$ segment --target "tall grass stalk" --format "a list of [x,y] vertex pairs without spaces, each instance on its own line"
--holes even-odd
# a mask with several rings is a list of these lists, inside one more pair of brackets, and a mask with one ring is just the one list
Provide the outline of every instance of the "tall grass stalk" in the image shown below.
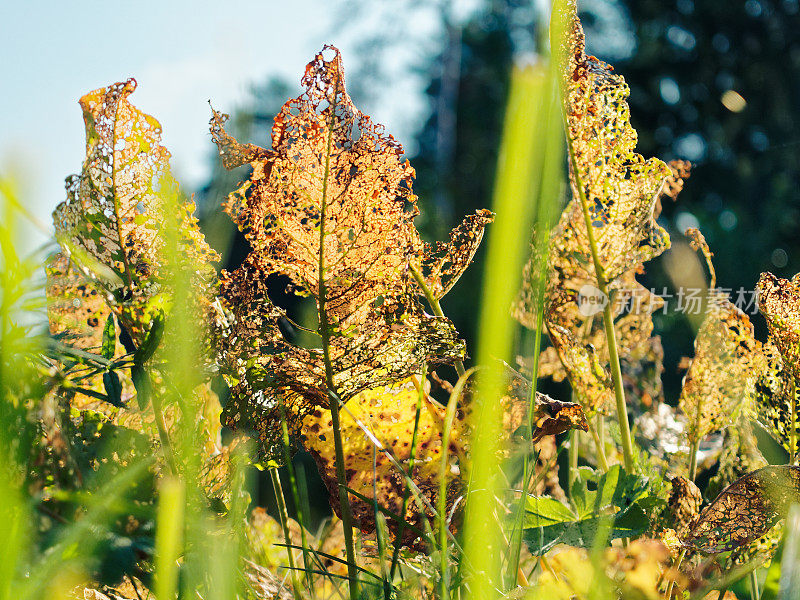
[[158,600],[168,600],[176,597],[178,586],[178,559],[182,555],[185,509],[185,490],[183,482],[179,479],[172,477],[167,477],[162,480],[159,492],[159,498],[157,516],[157,530],[155,544],[155,595]]
[[[307,587],[312,600],[316,597],[316,595],[313,584],[313,579],[310,572],[311,566],[311,558],[308,541],[307,530],[306,512],[307,508],[304,502],[301,502],[301,495],[299,491],[298,482],[290,451],[291,447],[291,443],[285,416],[285,412],[281,411],[281,422],[284,450],[284,459],[290,479],[290,483],[294,504],[296,508],[298,523],[300,527],[302,552]],[[305,475],[301,472],[301,478],[305,481]]]
[[539,124],[543,85],[543,71],[540,67],[513,70],[496,176],[493,205],[497,220],[490,230],[479,323],[478,364],[492,365],[479,373],[475,413],[477,417],[472,442],[472,469],[468,491],[465,522],[465,557],[475,570],[469,571],[470,596],[482,600],[498,597],[503,587],[502,566],[503,538],[492,515],[497,511],[496,498],[503,495],[498,475],[500,446],[501,406],[497,399],[503,395],[502,371],[496,359],[510,359],[516,330],[508,311],[516,294],[522,265],[527,254],[529,234],[537,212],[534,179],[538,174],[536,158],[544,152]]
[[547,68],[540,73],[541,81],[537,93],[531,99],[532,105],[538,107],[537,112],[539,139],[534,145],[530,199],[535,211],[534,243],[536,264],[531,273],[532,280],[530,284],[534,290],[535,297],[536,315],[531,387],[524,430],[525,447],[523,451],[523,467],[521,481],[522,490],[512,526],[511,539],[506,574],[506,585],[511,586],[514,579],[518,578],[526,498],[534,471],[531,456],[539,365],[544,323],[544,306],[548,253],[552,220],[563,184],[563,166],[562,161],[563,143],[559,115],[557,74],[554,63],[550,61]]
[[270,467],[268,470],[278,508],[279,518],[286,547],[287,556],[292,584],[292,593],[295,600],[300,600],[302,597],[300,592],[301,588],[297,575],[297,571],[294,559],[292,542],[289,527],[289,518],[283,489],[279,473],[277,467]]

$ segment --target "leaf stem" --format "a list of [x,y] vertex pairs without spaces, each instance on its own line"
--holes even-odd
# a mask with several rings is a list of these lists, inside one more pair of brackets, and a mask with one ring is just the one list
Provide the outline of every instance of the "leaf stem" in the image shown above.
[[571,167],[583,213],[598,289],[606,300],[603,315],[604,326],[615,396],[617,415],[621,437],[625,471],[630,474],[634,473],[633,446],[628,417],[621,370],[608,286],[600,259],[599,252],[593,229],[588,202],[580,175],[577,171],[575,154],[573,141],[570,134],[569,125],[565,122],[565,132]]
[[[151,403],[154,415],[154,419],[162,448],[169,470],[173,475],[177,475],[177,467],[174,454],[167,429],[160,398],[158,393],[152,393]],[[149,378],[149,373],[144,375]]]
[[360,594],[357,574],[353,533],[352,511],[346,487],[345,466],[340,421],[340,399],[335,389],[333,367],[330,354],[331,338],[331,328],[326,310],[325,251],[327,192],[330,169],[330,162],[336,115],[336,100],[341,80],[337,77],[334,88],[334,97],[329,107],[331,117],[328,129],[328,134],[320,211],[320,227],[318,257],[318,310],[327,388],[335,448],[335,462],[341,514],[347,561],[350,600],[358,600]]
[[[306,525],[304,517],[304,508],[301,504],[296,475],[290,452],[290,439],[285,414],[285,409],[281,406],[281,424],[283,437],[284,453],[284,459],[290,479],[291,488],[293,499],[295,504],[298,522],[300,526],[302,551],[303,551],[303,560],[305,571],[306,583],[312,599],[316,596],[310,571],[311,569],[311,561],[306,531]],[[280,484],[279,478],[277,483]]]
[[268,470],[275,495],[277,503],[280,521],[285,542],[292,583],[292,592],[295,600],[301,600],[300,589],[300,585],[297,576],[297,571],[292,550],[293,548],[288,525],[288,513],[283,490],[277,467],[270,467]]
[[[682,562],[687,552],[686,548],[683,548],[680,553],[675,562],[672,568],[676,573],[679,572]],[[672,598],[673,590],[676,582],[674,577],[670,580],[665,597],[665,600],[671,600]]]
[[[424,277],[419,269],[413,264],[409,262],[409,265],[411,272],[424,294],[429,305],[434,314],[439,317],[445,318],[445,317],[438,299],[434,295],[432,291],[425,281]],[[463,376],[465,372],[465,367],[463,361],[458,360],[454,362],[454,366],[459,377]]]
[[579,453],[579,438],[577,430],[574,429],[570,431],[569,441],[568,458],[568,496],[572,498],[572,488],[577,476],[578,461]]
[[760,600],[760,593],[757,574],[756,569],[753,569],[749,575],[749,581],[750,585],[751,597],[754,600]]
[[[597,457],[600,468],[604,473],[608,471],[609,467],[605,453],[604,442],[597,428],[593,425],[591,421],[588,421],[588,425],[589,431],[593,439],[597,452]],[[598,420],[598,426],[603,429],[603,420]],[[602,419],[602,414],[597,416]]]

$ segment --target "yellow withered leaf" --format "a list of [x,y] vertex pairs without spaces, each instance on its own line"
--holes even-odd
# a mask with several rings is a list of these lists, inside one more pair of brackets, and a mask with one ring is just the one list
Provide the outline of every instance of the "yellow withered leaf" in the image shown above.
[[[432,518],[432,512],[422,511],[412,497],[405,514],[401,515],[407,482],[395,463],[382,452],[382,447],[407,471],[410,465],[417,403],[421,403],[412,479],[430,506],[437,507],[440,483],[440,471],[443,454],[443,430],[445,408],[419,392],[412,380],[365,391],[345,402],[340,419],[347,486],[358,494],[350,497],[355,524],[365,532],[374,531],[375,524],[373,499],[377,499],[378,507],[402,518],[413,527],[404,529],[403,545],[412,544],[425,530],[423,520]],[[329,492],[332,506],[339,511],[339,500],[330,410],[318,409],[303,419],[302,436],[306,447],[315,459]],[[474,421],[468,401],[465,406],[458,409],[447,445],[446,506],[449,515],[464,488],[469,467],[469,442]],[[538,393],[533,418],[533,443],[547,436],[559,434],[573,427],[587,431],[587,422],[579,405],[555,400]],[[504,443],[509,441],[527,416],[527,398],[528,388],[516,378],[509,384],[509,394],[502,398]],[[389,529],[397,533],[397,521],[388,519]],[[457,513],[451,524],[453,531],[458,527]]]
[[[226,318],[217,335],[222,367],[232,386],[232,398],[224,410],[227,425],[257,430],[264,452],[278,460],[282,457],[280,419],[283,413],[294,435],[303,417],[318,407],[328,408],[331,393],[346,401],[363,391],[400,381],[418,370],[423,361],[450,363],[464,356],[464,346],[448,319],[426,315],[419,301],[420,290],[409,267],[420,268],[437,298],[449,290],[469,263],[491,214],[483,210],[468,218],[452,235],[450,245],[426,245],[421,241],[412,221],[418,212],[412,188],[414,170],[402,156],[402,146],[378,124],[357,110],[346,91],[340,53],[328,46],[307,67],[302,80],[304,94],[287,102],[274,120],[271,150],[239,144],[223,130],[226,117],[214,111],[210,127],[227,169],[249,162],[253,170],[251,178],[228,197],[226,209],[251,244],[252,251],[238,271],[223,274],[220,291]],[[280,328],[287,316],[270,300],[267,278],[279,274],[289,278],[288,292],[314,298],[319,325],[315,347],[301,349],[285,337]]]
[[780,279],[769,273],[763,273],[757,285],[759,310],[766,318],[769,330],[769,341],[761,346],[759,369],[754,391],[757,413],[760,421],[779,443],[792,455],[797,457],[798,441],[800,437],[800,417],[798,409],[797,375],[800,371],[798,343],[800,343],[800,287],[797,276],[791,280]]
[[779,278],[770,273],[763,273],[757,285],[758,303],[759,310],[764,316],[768,324],[770,338],[780,352],[787,370],[796,378],[800,377],[800,273],[790,280]]
[[630,122],[630,111],[626,100],[630,90],[621,76],[614,73],[612,67],[594,57],[585,55],[585,40],[574,2],[570,2],[572,13],[571,28],[567,36],[562,87],[570,155],[570,180],[574,196],[558,223],[560,243],[551,254],[554,269],[559,272],[565,283],[597,282],[589,252],[589,241],[580,197],[584,197],[588,205],[591,226],[598,249],[602,275],[607,282],[612,282],[624,273],[660,254],[669,247],[669,237],[665,230],[655,223],[653,212],[656,201],[671,171],[663,161],[654,158],[646,160],[635,152],[637,135]]
[[[135,341],[141,342],[150,322],[144,305],[158,293],[166,261],[185,261],[206,269],[204,276],[210,278],[213,272],[208,263],[218,257],[206,243],[193,216],[194,203],[178,202],[180,215],[166,214],[167,198],[178,198],[177,184],[170,172],[168,151],[160,144],[161,126],[157,120],[134,107],[127,99],[136,88],[136,81],[131,79],[92,92],[79,99],[86,127],[86,156],[81,173],[66,178],[67,200],[58,205],[53,214],[56,236],[65,251],[99,287],[107,292],[115,310]],[[180,235],[178,252],[167,258],[162,251],[165,240],[162,229],[167,218],[176,220]]]
[[56,253],[49,258],[45,266],[47,306],[50,334],[62,336],[68,344],[83,350],[98,350],[102,343],[103,329],[110,312],[103,295],[102,289],[98,289],[92,281],[86,278],[64,254]]
[[[613,72],[612,67],[585,53],[585,42],[575,3],[567,2],[569,25],[562,52],[561,85],[570,159],[569,170],[572,197],[550,235],[544,311],[545,321],[552,343],[581,402],[588,411],[602,410],[613,396],[602,322],[603,302],[611,302],[623,335],[621,355],[626,356],[625,345],[635,348],[650,340],[652,332],[651,313],[661,307],[660,300],[647,293],[634,279],[643,264],[669,248],[669,235],[655,221],[655,208],[671,170],[659,159],[645,159],[635,152],[637,135],[631,124],[627,97],[630,91],[623,78]],[[537,310],[534,290],[537,260],[535,251],[523,277],[523,286],[513,313],[525,326],[534,327]],[[652,344],[653,356],[643,357],[654,362],[653,373],[660,376],[659,344]],[[635,311],[627,310],[619,299],[626,294],[633,294],[638,305]],[[597,311],[579,302],[596,291]],[[606,298],[599,294],[599,281],[604,283],[612,297]],[[600,273],[596,273],[592,249],[593,239]],[[549,372],[557,377],[562,376],[547,363]],[[633,371],[642,371],[642,366],[630,364]],[[660,383],[647,389],[660,390]],[[674,175],[688,175],[685,169]]]
[[707,313],[695,339],[695,356],[684,379],[679,404],[680,409],[688,417],[687,436],[689,442],[693,443],[735,421],[740,410],[752,395],[759,346],[753,335],[753,327],[747,315],[725,298],[723,294],[717,292],[712,295],[713,306]]

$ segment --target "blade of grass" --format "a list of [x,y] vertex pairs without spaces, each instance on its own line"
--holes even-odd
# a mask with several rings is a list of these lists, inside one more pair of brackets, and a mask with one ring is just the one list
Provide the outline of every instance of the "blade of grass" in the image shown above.
[[439,490],[437,498],[439,537],[438,541],[440,564],[440,599],[445,600],[449,599],[450,589],[448,541],[449,525],[446,518],[446,504],[447,482],[446,477],[449,470],[449,443],[458,402],[470,377],[476,372],[477,368],[473,367],[460,376],[449,396],[442,431],[442,453],[439,471]]
[[297,576],[293,553],[291,547],[291,538],[288,523],[288,514],[282,485],[277,467],[271,467],[268,469],[278,508],[280,522],[286,546],[288,560],[292,583],[292,594],[296,600],[301,600],[300,587]]
[[[511,354],[515,331],[509,316],[509,309],[514,297],[527,248],[528,235],[537,211],[534,179],[539,173],[537,158],[545,153],[539,128],[540,114],[533,107],[539,107],[544,81],[541,68],[516,69],[512,75],[496,178],[492,211],[498,216],[489,233],[488,249],[479,322],[478,364],[487,365],[496,359],[506,360]],[[503,577],[501,556],[502,538],[488,515],[495,510],[494,499],[500,490],[497,475],[501,417],[498,399],[502,394],[502,375],[497,368],[481,371],[475,411],[480,423],[472,439],[472,463],[471,484],[468,491],[464,533],[466,555],[473,564],[481,565],[479,573],[472,573],[472,597],[482,600],[498,597],[503,587]]]
[[169,477],[162,480],[159,492],[155,546],[155,595],[160,600],[167,600],[176,597],[178,584],[178,559],[182,552],[184,523],[185,493],[185,487],[180,479]]
[[[297,514],[298,523],[300,527],[303,558],[304,566],[307,570],[311,568],[309,549],[304,512],[306,507],[301,503],[294,466],[290,452],[290,440],[285,416],[285,412],[281,409],[281,422],[284,451],[284,461],[289,475],[291,490]],[[306,573],[306,582],[307,588],[312,600],[316,597],[316,594],[310,573]]]
[[[550,61],[548,68],[542,75],[543,79],[540,97],[536,104],[541,107],[539,111],[539,129],[544,142],[535,148],[533,169],[539,171],[531,195],[536,208],[535,246],[534,251],[539,258],[531,276],[535,279],[531,283],[536,299],[536,324],[534,344],[531,388],[525,424],[526,451],[523,455],[523,466],[522,481],[527,491],[533,471],[528,450],[532,445],[539,363],[544,322],[544,302],[550,231],[555,207],[562,185],[562,157],[563,147],[556,100],[557,84],[554,63]],[[519,561],[521,550],[525,497],[524,493],[517,507],[511,537],[505,582],[510,586],[519,572]]]

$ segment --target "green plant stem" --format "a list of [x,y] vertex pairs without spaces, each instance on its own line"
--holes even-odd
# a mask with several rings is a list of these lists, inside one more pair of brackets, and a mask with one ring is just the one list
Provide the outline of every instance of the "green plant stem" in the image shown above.
[[[284,460],[289,474],[293,499],[296,507],[297,517],[300,528],[304,567],[307,587],[312,599],[316,596],[310,571],[312,569],[306,530],[306,524],[303,514],[305,509],[301,505],[300,496],[294,466],[291,459],[290,446],[290,439],[285,416],[285,412],[282,407],[281,414],[281,421],[284,449]],[[277,483],[280,484],[279,478]]]
[[698,436],[697,438],[692,440],[690,446],[690,459],[688,476],[689,480],[693,482],[696,476],[697,466],[697,454],[699,450],[699,446],[700,440]]
[[521,481],[521,492],[520,501],[517,507],[512,531],[509,558],[506,574],[506,583],[508,587],[515,577],[519,580],[520,567],[519,567],[522,542],[525,505],[533,470],[531,466],[530,454],[532,449],[534,408],[536,404],[536,396],[542,335],[543,317],[542,295],[542,277],[537,279],[537,314],[533,358],[531,388],[525,424],[525,440],[526,446],[523,452],[523,465]]
[[628,417],[616,337],[608,287],[608,283],[605,278],[603,266],[600,261],[599,252],[593,229],[588,203],[582,181],[575,166],[576,160],[573,142],[569,130],[568,124],[564,123],[567,143],[572,170],[581,205],[597,282],[598,289],[607,300],[603,312],[603,318],[616,404],[617,416],[621,437],[625,471],[630,474],[634,473],[633,446]]
[[[328,127],[328,134],[320,211],[320,227],[318,257],[318,280],[319,284],[318,309],[325,371],[335,450],[335,463],[339,495],[340,507],[347,561],[350,600],[358,600],[360,593],[357,575],[353,531],[352,511],[346,487],[346,478],[340,420],[340,399],[335,389],[333,367],[330,354],[331,338],[331,329],[326,309],[325,253],[326,220],[328,180],[330,173],[330,161],[336,110],[335,96],[331,108],[331,121]],[[334,89],[339,90],[340,82],[337,78]]]
[[[674,564],[673,568],[676,572],[680,569],[682,562],[685,557],[687,551],[684,547],[680,553]],[[675,583],[675,578],[672,578],[668,586],[667,591],[665,596],[665,600],[671,600]]]
[[568,495],[572,497],[572,488],[577,476],[579,448],[579,440],[578,431],[574,429],[570,431],[569,441],[568,462]]
[[[597,452],[598,463],[601,469],[604,473],[608,471],[609,467],[605,453],[604,444],[596,428],[595,428],[590,421],[588,424],[589,430],[594,442]],[[599,425],[602,427],[602,420]]]
[[603,453],[605,453],[605,420],[603,414],[599,413],[596,416],[596,430],[598,435],[598,439],[602,448],[603,448]]
[[170,440],[164,417],[160,399],[157,393],[152,393],[151,404],[153,408],[154,418],[161,446],[169,469],[172,475],[177,475],[177,468],[174,454]]
[[288,523],[288,513],[283,490],[277,467],[270,467],[268,470],[275,495],[277,503],[280,521],[286,547],[292,583],[292,590],[295,600],[301,600],[300,589],[294,557],[292,551],[292,543]]
[[[445,317],[438,299],[433,294],[431,290],[425,281],[424,277],[419,269],[415,265],[410,263],[409,265],[411,272],[422,291],[431,309],[436,316],[444,318]],[[453,363],[459,377],[463,376],[465,372],[465,367],[463,361],[458,360]]]
[[749,573],[749,578],[751,597],[752,600],[760,600],[760,593],[756,568]]
[[448,548],[448,530],[446,510],[447,476],[449,469],[449,442],[459,399],[462,394],[467,382],[476,369],[473,367],[463,374],[456,383],[451,393],[448,401],[442,428],[442,444],[441,459],[439,467],[439,491],[437,499],[437,511],[439,519],[440,592],[440,600],[447,600],[450,596],[450,586]]

